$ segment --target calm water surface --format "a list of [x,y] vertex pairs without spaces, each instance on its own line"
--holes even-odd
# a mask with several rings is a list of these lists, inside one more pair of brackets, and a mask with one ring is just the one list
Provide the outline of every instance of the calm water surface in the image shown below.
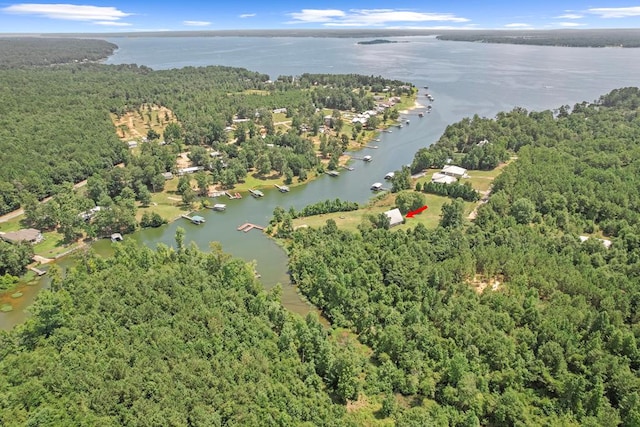
[[[275,189],[267,189],[262,199],[223,200],[228,205],[225,212],[204,211],[200,213],[208,221],[199,227],[181,219],[160,229],[144,230],[127,237],[153,247],[160,243],[174,245],[175,230],[179,226],[186,230],[186,241],[192,241],[206,251],[211,241],[219,241],[225,251],[250,261],[255,261],[265,287],[270,288],[277,283],[283,284],[283,302],[290,310],[303,314],[311,309],[288,283],[286,256],[282,249],[256,230],[245,233],[235,230],[244,221],[266,226],[275,206],[300,208],[316,201],[337,198],[365,203],[371,195],[370,185],[383,179],[385,174],[411,162],[416,151],[435,142],[449,124],[473,115],[489,117],[517,106],[532,110],[553,109],[563,105],[593,100],[615,88],[640,85],[635,70],[640,70],[640,49],[617,49],[567,48],[487,44],[439,41],[431,37],[393,38],[401,43],[373,45],[357,45],[358,39],[332,38],[269,38],[241,37],[163,38],[109,38],[120,47],[105,63],[112,64],[135,63],[157,69],[167,69],[191,66],[221,65],[240,67],[267,74],[274,79],[281,75],[299,75],[303,73],[355,73],[380,76],[411,82],[421,89],[418,101],[427,106],[423,87],[427,85],[435,100],[432,113],[418,119],[418,108],[403,117],[411,120],[411,124],[380,135],[379,149],[367,149],[362,153],[373,156],[372,163],[354,162],[354,171],[344,171],[337,179],[326,176],[283,195]],[[4,314],[0,316],[0,328],[10,328],[16,321],[3,321],[10,317]],[[9,318],[21,320],[25,314],[19,309]],[[109,242],[99,242],[98,251],[108,251]]]

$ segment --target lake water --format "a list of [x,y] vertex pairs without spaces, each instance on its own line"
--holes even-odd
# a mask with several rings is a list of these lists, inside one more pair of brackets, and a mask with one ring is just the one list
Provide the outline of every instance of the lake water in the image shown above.
[[[235,228],[246,221],[266,226],[275,206],[299,208],[321,200],[337,198],[365,203],[371,195],[369,188],[373,182],[382,182],[385,174],[411,162],[416,151],[435,142],[449,124],[473,115],[489,117],[517,106],[532,110],[553,109],[563,105],[593,100],[615,88],[640,85],[635,70],[640,70],[640,49],[607,48],[603,49],[505,45],[439,41],[432,37],[390,38],[401,42],[393,44],[357,45],[358,39],[335,38],[180,37],[172,38],[138,37],[134,38],[109,38],[120,47],[105,63],[112,64],[135,63],[157,69],[213,65],[237,66],[267,74],[273,79],[281,75],[299,75],[303,73],[353,73],[382,76],[410,82],[421,88],[427,86],[435,99],[432,112],[418,119],[418,109],[402,116],[411,120],[411,124],[380,135],[379,149],[366,149],[362,154],[370,154],[374,160],[369,163],[355,161],[353,171],[343,171],[337,179],[326,176],[284,194],[269,188],[261,199],[223,200],[228,205],[225,212],[204,211],[205,224],[197,226],[182,219],[159,229],[144,230],[127,237],[153,247],[160,242],[173,246],[176,227],[184,227],[186,241],[193,241],[202,249],[208,249],[210,241],[219,241],[225,251],[250,261],[255,260],[263,282],[268,289],[278,282],[283,284],[283,302],[290,310],[303,314],[311,309],[298,296],[288,281],[285,252],[257,230],[242,233]],[[418,101],[426,106],[425,90],[421,89]],[[100,242],[97,246],[100,251],[108,250],[108,242]],[[0,328],[11,327],[10,322],[4,322],[0,314]]]

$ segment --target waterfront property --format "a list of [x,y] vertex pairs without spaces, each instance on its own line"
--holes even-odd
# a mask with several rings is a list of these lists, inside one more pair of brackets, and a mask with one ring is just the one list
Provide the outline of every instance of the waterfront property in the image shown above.
[[444,173],[437,172],[432,175],[431,182],[437,183],[450,184],[457,182],[457,178],[453,176],[444,174]]
[[442,168],[441,172],[442,174],[451,176],[456,178],[460,178],[467,177],[467,170],[461,167],[452,165],[447,165]]
[[395,207],[395,209],[390,210],[383,213],[390,219],[390,227],[391,227],[402,224],[404,221],[404,219],[399,209]]
[[0,238],[5,241],[9,243],[27,242],[34,244],[41,242],[44,238],[40,230],[29,228],[27,229],[21,229],[17,231],[8,232],[0,234]]

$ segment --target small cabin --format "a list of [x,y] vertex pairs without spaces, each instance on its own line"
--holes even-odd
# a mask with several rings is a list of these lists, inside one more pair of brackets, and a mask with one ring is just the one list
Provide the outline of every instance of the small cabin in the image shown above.
[[372,183],[371,190],[376,191],[378,191],[382,190],[384,184],[377,182],[373,184]]

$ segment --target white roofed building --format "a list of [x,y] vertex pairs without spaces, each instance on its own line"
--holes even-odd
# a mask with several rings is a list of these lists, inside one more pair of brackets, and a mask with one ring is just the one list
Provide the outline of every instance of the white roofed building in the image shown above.
[[467,176],[467,170],[461,167],[452,165],[447,165],[442,168],[441,173],[447,175],[452,176],[458,178],[462,178]]
[[437,172],[432,175],[431,182],[437,183],[450,184],[457,182],[457,178],[453,176],[444,174],[443,173]]
[[404,221],[404,219],[399,209],[395,207],[395,209],[390,210],[383,213],[390,219],[390,227],[391,227],[402,224]]

